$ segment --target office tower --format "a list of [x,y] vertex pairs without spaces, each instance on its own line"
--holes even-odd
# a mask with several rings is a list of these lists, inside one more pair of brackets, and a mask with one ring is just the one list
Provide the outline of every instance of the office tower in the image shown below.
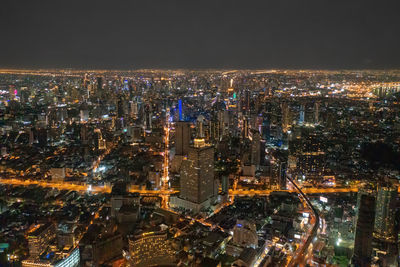
[[282,111],[282,129],[285,134],[288,130],[290,126],[290,113],[289,106],[287,102],[284,102],[282,105],[281,109]]
[[293,141],[293,147],[296,147],[295,142],[299,142],[299,146],[296,153],[297,155],[297,168],[300,174],[305,176],[309,179],[313,179],[320,180],[325,171],[326,157],[324,150],[324,144],[322,140],[314,133],[304,129],[301,129],[301,138],[297,141]]
[[150,105],[146,105],[146,107],[144,109],[144,122],[145,128],[147,131],[151,131],[152,129],[152,110]]
[[88,126],[85,122],[85,124],[81,124],[80,132],[80,136],[81,144],[84,145],[88,145],[89,143],[89,131]]
[[315,102],[314,105],[314,123],[317,124],[319,123],[319,108],[320,104],[319,102]]
[[355,266],[363,267],[370,266],[370,263],[372,251],[372,242],[374,226],[375,210],[375,197],[370,194],[366,194],[362,192],[360,198],[356,228],[354,247],[353,260]]
[[270,126],[270,121],[266,116],[263,120],[261,128],[262,135],[262,139],[266,141],[269,141],[270,139],[270,131],[271,133]]
[[80,121],[83,122],[87,122],[89,118],[89,110],[88,106],[86,102],[85,102],[81,105],[80,110]]
[[181,190],[180,197],[191,202],[199,204],[215,196],[214,187],[214,147],[205,144],[205,139],[195,139],[194,146],[189,148],[188,156],[187,159],[182,162],[180,177]]
[[221,186],[222,192],[227,194],[229,191],[229,177],[227,175],[223,175],[221,179]]
[[205,119],[204,116],[200,115],[197,117],[196,124],[196,137],[199,138],[203,138],[205,137],[204,126]]
[[395,227],[396,208],[397,196],[397,188],[393,186],[387,185],[379,186],[378,188],[376,204],[376,210],[374,232],[374,236],[379,239],[390,241],[388,240],[394,241],[397,234]]
[[248,247],[257,248],[258,246],[258,237],[255,224],[245,220],[237,220],[236,224],[233,229],[233,243],[243,247]]
[[279,166],[279,188],[282,190],[286,190],[287,188],[287,178],[286,180],[287,163],[285,162],[281,162]]
[[304,125],[305,117],[305,106],[302,104],[301,103],[299,115],[299,119],[298,124],[302,125],[303,123]]
[[102,77],[97,77],[97,89],[100,93],[102,91],[103,87],[103,82]]
[[257,131],[253,131],[252,135],[251,152],[251,164],[256,166],[257,168],[260,164],[261,158],[261,153],[260,148],[261,150],[261,137],[259,132]]
[[46,249],[52,239],[53,240],[56,236],[56,229],[54,224],[49,222],[50,223],[43,224],[33,225],[29,231],[27,236],[28,242],[29,252],[30,256],[38,256]]
[[250,91],[248,90],[244,90],[241,106],[242,107],[242,111],[246,114],[248,114],[250,111]]
[[179,117],[179,121],[183,121],[184,120],[183,117],[183,106],[181,98],[180,100],[179,98],[178,103]]
[[188,154],[189,146],[191,138],[190,130],[190,124],[191,123],[187,122],[180,121],[176,123],[175,128],[175,154],[178,155],[186,155]]
[[249,136],[249,130],[250,132],[249,123],[249,119],[246,115],[243,120],[243,138],[248,138]]
[[130,101],[130,116],[135,119],[138,117],[138,105],[137,101]]
[[124,100],[120,97],[117,102],[117,118],[123,118],[124,116],[124,109],[123,104],[124,106]]
[[167,232],[146,232],[140,235],[136,235],[133,239],[129,239],[129,246],[130,262],[132,266],[136,266],[140,267],[143,266],[167,265],[172,264],[175,258],[175,253],[170,242],[167,238]]

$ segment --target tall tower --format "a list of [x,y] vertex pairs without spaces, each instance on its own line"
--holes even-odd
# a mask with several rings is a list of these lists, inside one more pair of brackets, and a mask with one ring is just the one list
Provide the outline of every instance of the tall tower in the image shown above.
[[397,188],[393,186],[382,186],[378,187],[378,191],[376,205],[375,228],[374,232],[374,236],[380,239],[387,240],[394,240],[397,233],[395,231],[395,224],[397,193]]
[[188,158],[182,162],[180,177],[181,190],[180,197],[194,203],[200,204],[215,195],[214,188],[214,147],[205,144],[205,139],[195,139],[194,146],[189,148]]
[[368,194],[361,192],[358,210],[358,214],[356,228],[353,259],[355,266],[365,267],[370,266],[370,261],[372,250],[372,241],[374,225],[375,209],[375,199],[374,195]]
[[183,121],[183,106],[181,98],[180,100],[179,98],[178,103],[179,117],[179,121]]
[[251,163],[256,166],[257,169],[260,164],[261,158],[261,150],[260,152],[261,146],[261,137],[259,132],[258,131],[254,131],[254,132],[252,135],[251,154]]
[[287,132],[290,126],[290,122],[289,115],[290,117],[289,110],[289,106],[287,102],[284,102],[282,105],[281,109],[282,111],[282,128],[283,132]]
[[196,137],[201,139],[205,137],[204,128],[204,123],[205,119],[204,116],[200,115],[197,117],[196,124]]
[[319,108],[320,104],[319,102],[315,102],[314,107],[314,123],[317,124],[319,123]]
[[191,136],[190,131],[190,124],[191,123],[187,122],[180,121],[176,123],[175,130],[175,154],[178,155],[187,155],[188,153]]
[[298,122],[301,126],[304,123],[305,119],[305,107],[302,103],[300,107],[299,118],[299,122]]

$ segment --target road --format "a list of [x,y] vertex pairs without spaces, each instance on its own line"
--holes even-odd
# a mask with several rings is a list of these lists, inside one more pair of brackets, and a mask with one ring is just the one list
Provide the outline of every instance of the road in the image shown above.
[[[96,193],[111,193],[111,187],[105,186],[96,186],[76,184],[64,182],[62,183],[58,183],[42,181],[27,180],[13,179],[0,179],[0,184],[5,184],[19,186],[27,186],[34,185],[47,188],[53,188],[61,190],[69,190],[81,192],[84,191]],[[142,195],[150,196],[167,195],[175,194],[180,191],[174,190],[153,190],[133,189],[128,190],[132,193],[139,193]]]
[[[75,184],[67,182],[58,183],[54,182],[40,181],[30,180],[16,179],[12,179],[2,178],[0,181],[1,184],[17,185],[22,186],[36,185],[41,187],[54,188],[61,190],[86,191],[90,191],[96,193],[110,193],[112,188],[105,186],[95,186],[80,184]],[[319,194],[338,193],[342,193],[357,192],[359,188],[353,187],[349,188],[303,188],[302,191],[305,194]],[[268,195],[272,192],[276,191],[289,192],[297,192],[297,190],[244,190],[238,189],[234,190],[230,189],[229,191],[229,195],[236,196],[247,196]],[[151,196],[156,195],[172,195],[180,192],[179,191],[170,189],[154,190],[130,189],[130,192],[135,193],[139,193],[145,195]]]
[[291,258],[290,259],[287,266],[291,267],[294,266],[305,266],[305,255],[312,241],[316,236],[319,226],[319,216],[318,212],[313,206],[310,201],[306,196],[303,190],[288,176],[287,177],[287,178],[296,189],[296,190],[299,194],[299,197],[302,202],[307,205],[310,210],[312,210],[311,219],[311,223],[313,223],[314,224],[306,240],[303,245],[297,251],[296,249],[295,255]]

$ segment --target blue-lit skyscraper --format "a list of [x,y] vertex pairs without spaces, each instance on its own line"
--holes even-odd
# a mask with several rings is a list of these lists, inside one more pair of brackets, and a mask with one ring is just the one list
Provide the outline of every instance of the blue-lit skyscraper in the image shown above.
[[183,110],[182,99],[179,99],[178,102],[179,118],[179,121],[183,121]]

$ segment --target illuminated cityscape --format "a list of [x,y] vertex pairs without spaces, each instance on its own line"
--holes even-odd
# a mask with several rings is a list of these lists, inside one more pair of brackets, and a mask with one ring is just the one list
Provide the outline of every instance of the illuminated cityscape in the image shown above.
[[306,1],[226,0],[181,1],[177,0],[116,1],[96,0],[59,0],[55,1],[3,0],[0,13],[0,267],[363,267],[400,267],[400,48],[399,0]]
[[398,263],[398,206],[400,119],[400,72],[366,71],[295,71],[279,70],[257,71],[76,71],[68,70],[22,71],[1,70],[0,94],[2,118],[1,133],[1,231],[4,260],[23,266],[125,266],[177,265],[186,266],[394,266]]

